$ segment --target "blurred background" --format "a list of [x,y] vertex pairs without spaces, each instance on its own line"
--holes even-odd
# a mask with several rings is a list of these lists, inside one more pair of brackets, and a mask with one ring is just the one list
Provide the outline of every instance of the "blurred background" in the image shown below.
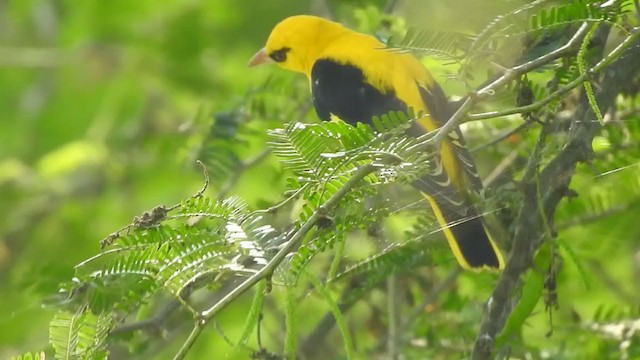
[[[224,124],[240,119],[249,122],[247,98],[268,84],[273,97],[291,96],[292,88],[300,99],[307,97],[305,79],[272,67],[249,70],[245,65],[253,53],[262,46],[274,24],[292,14],[308,13],[334,17],[358,29],[371,32],[376,31],[390,8],[410,25],[429,28],[460,29],[485,22],[517,2],[439,1],[351,1],[281,0],[259,1],[216,0],[108,0],[0,0],[0,223],[0,358],[47,348],[48,324],[55,311],[40,304],[58,289],[58,284],[73,276],[73,266],[99,251],[99,240],[128,223],[136,215],[159,204],[172,205],[202,187],[202,172],[194,163],[204,151],[228,151],[227,145],[203,150],[200,146],[214,121],[224,130]],[[633,283],[633,242],[625,237],[635,218],[623,215],[598,229],[576,230],[575,238],[604,233],[609,238],[627,239],[621,248],[596,244],[611,257],[620,256],[622,263],[604,273],[605,279],[626,279],[616,295],[607,295],[586,304],[585,311],[593,311],[602,302],[631,303],[638,289]],[[229,188],[225,188],[225,174],[212,172],[212,190],[241,195],[253,206],[264,206],[280,198],[285,185],[278,162],[269,158]],[[287,120],[267,116],[228,132],[235,154],[246,160],[261,155],[265,147],[263,133]],[[210,355],[227,345],[210,329],[198,343],[192,358]],[[233,334],[235,321],[240,329],[247,309],[239,306],[221,315],[227,320],[225,330]],[[463,94],[462,85],[445,81],[446,65],[433,70],[450,95]],[[182,337],[157,357],[166,358],[180,344]],[[606,285],[592,284],[593,294],[608,294]],[[578,282],[568,285],[584,290]]]

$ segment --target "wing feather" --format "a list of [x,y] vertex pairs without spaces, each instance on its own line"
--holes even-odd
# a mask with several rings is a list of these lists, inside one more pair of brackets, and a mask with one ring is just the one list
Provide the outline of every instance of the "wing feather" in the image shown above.
[[[466,176],[467,181],[473,191],[482,194],[483,190],[483,185],[472,157],[468,150],[462,133],[457,126],[455,129],[447,135],[450,144]],[[433,82],[429,87],[422,86],[417,84],[422,98],[429,110],[431,118],[440,126],[443,126],[448,119],[452,116],[454,112],[442,89],[437,83]]]

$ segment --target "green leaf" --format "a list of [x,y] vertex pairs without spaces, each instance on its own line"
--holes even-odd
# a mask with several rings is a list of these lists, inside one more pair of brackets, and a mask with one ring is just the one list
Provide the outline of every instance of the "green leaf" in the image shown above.
[[45,354],[44,352],[40,352],[38,353],[28,353],[16,356],[12,356],[10,360],[45,360],[46,358]]
[[342,337],[345,349],[346,359],[354,359],[354,348],[349,329],[342,313],[336,301],[334,300],[332,295],[328,288],[318,279],[313,275],[305,271],[305,277],[314,287],[314,289],[318,290],[323,297],[336,321],[337,325]]
[[527,272],[522,288],[520,299],[508,318],[502,331],[496,338],[495,345],[499,348],[507,344],[521,329],[525,322],[531,314],[539,301],[543,293],[545,280],[545,271],[549,266],[551,259],[551,247],[550,242],[546,242],[538,251],[534,259],[535,266]]
[[255,287],[254,297],[250,308],[246,318],[245,323],[244,329],[236,345],[240,347],[245,346],[249,338],[249,337],[256,327],[258,325],[261,314],[263,308],[263,304],[266,286],[266,281],[262,281]]
[[56,359],[107,359],[108,353],[106,349],[106,340],[109,332],[113,326],[111,313],[104,313],[96,315],[85,309],[74,313],[63,311],[58,312],[50,324],[49,330],[50,334],[49,340],[55,351],[55,355]]

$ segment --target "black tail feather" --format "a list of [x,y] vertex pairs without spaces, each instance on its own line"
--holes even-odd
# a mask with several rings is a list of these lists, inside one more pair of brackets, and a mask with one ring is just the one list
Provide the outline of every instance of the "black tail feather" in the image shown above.
[[500,257],[482,223],[481,219],[471,205],[463,218],[458,212],[447,211],[447,206],[441,206],[440,210],[449,229],[453,235],[461,256],[471,268],[479,268],[483,267],[498,268],[502,266]]

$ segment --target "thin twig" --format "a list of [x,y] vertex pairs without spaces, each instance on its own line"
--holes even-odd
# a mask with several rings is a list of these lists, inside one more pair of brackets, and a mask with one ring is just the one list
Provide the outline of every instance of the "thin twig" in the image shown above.
[[[157,226],[164,220],[166,220],[169,212],[181,206],[181,203],[177,203],[171,206],[158,205],[150,210],[144,212],[140,215],[135,217],[131,223],[110,234],[99,242],[102,249],[103,249],[111,245],[124,233],[137,228],[149,228]],[[191,200],[202,196],[208,187],[210,182],[209,176],[206,168],[200,160],[197,160],[198,165],[202,168],[204,179],[203,187],[190,197]],[[95,259],[105,254],[98,254],[92,258],[84,261],[82,265],[84,265],[90,261]],[[77,264],[76,268],[82,266]]]
[[[469,121],[474,121],[498,117],[521,113],[526,113],[535,111],[543,107],[563,95],[583,84],[585,80],[597,73],[606,67],[607,61],[603,60],[590,69],[585,73],[577,77],[573,80],[544,98],[531,104],[524,106],[498,111],[493,111],[475,114],[469,114],[467,117]],[[640,35],[640,31],[636,30],[629,36],[615,49],[605,58],[608,59],[615,58],[619,51],[624,49],[636,40]]]
[[180,308],[181,303],[176,300],[171,300],[153,317],[145,320],[124,324],[114,329],[110,332],[110,335],[122,334],[137,331],[150,329],[158,331],[162,329],[162,325],[174,312]]
[[588,29],[588,23],[583,23],[569,41],[564,45],[544,55],[524,63],[511,68],[505,71],[504,75],[497,79],[477,92],[481,96],[489,96],[493,95],[495,90],[509,83],[514,79],[522,75],[558,59],[576,50],[582,39]]
[[507,139],[513,135],[528,127],[532,123],[529,121],[525,121],[516,127],[495,138],[488,142],[480,145],[476,147],[469,150],[472,153],[479,151],[492,146]]
[[250,215],[252,216],[257,214],[261,214],[265,213],[270,214],[274,214],[282,208],[292,201],[296,199],[306,191],[310,187],[309,183],[306,183],[285,199],[279,203],[270,207],[266,209],[262,209],[253,211]]
[[518,149],[513,149],[507,156],[503,158],[497,166],[486,176],[483,182],[483,187],[487,188],[491,185],[511,167],[518,158],[518,153],[519,153]]

